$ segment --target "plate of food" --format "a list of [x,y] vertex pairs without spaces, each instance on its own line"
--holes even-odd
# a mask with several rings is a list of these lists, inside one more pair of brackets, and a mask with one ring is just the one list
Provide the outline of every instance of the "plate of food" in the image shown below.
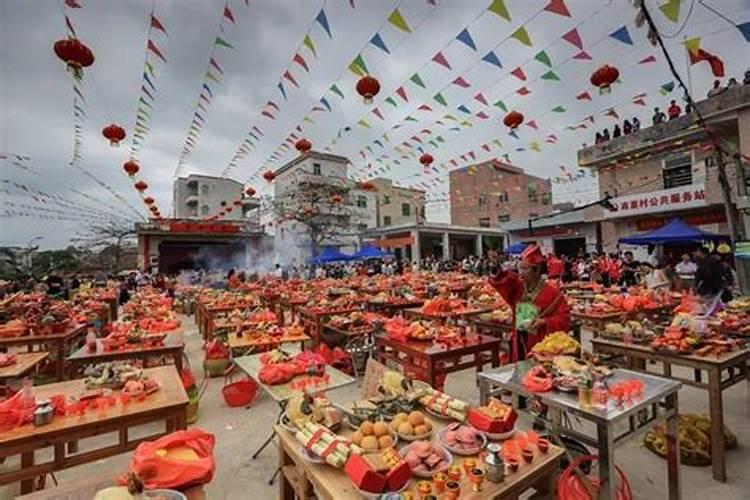
[[301,446],[299,451],[302,458],[309,462],[313,463],[322,464],[326,461],[321,457],[307,449],[305,446]]
[[422,412],[418,411],[413,411],[408,414],[404,413],[400,413],[396,415],[391,423],[391,427],[397,434],[399,438],[405,441],[412,441],[428,439],[432,432],[432,423],[426,418]]
[[472,426],[455,423],[447,426],[439,432],[438,437],[441,444],[452,453],[458,455],[476,455],[484,448],[487,442],[486,436]]
[[372,452],[386,449],[395,445],[397,441],[397,435],[389,426],[386,422],[380,421],[373,423],[365,420],[351,436],[351,441],[362,448],[365,452]]
[[423,478],[431,478],[435,473],[447,470],[453,462],[453,458],[450,452],[443,446],[422,440],[418,440],[411,443],[400,450],[401,455],[407,463],[415,476]]

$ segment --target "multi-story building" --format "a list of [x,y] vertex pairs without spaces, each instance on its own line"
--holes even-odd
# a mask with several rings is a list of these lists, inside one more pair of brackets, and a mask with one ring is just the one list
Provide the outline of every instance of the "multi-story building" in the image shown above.
[[[695,112],[578,151],[578,165],[595,169],[598,173],[600,198],[611,196],[611,202],[617,210],[608,210],[598,206],[587,210],[585,219],[599,223],[600,243],[605,251],[615,251],[620,238],[646,232],[660,227],[676,216],[703,230],[725,235],[730,235],[729,216],[735,223],[741,235],[750,232],[750,219],[746,214],[750,206],[748,191],[750,173],[746,162],[744,170],[739,163],[739,155],[723,156],[729,191],[729,203],[725,205],[723,189],[719,180],[718,155],[707,132],[696,123]],[[738,148],[741,155],[750,154],[750,86],[739,86],[697,103],[697,107],[725,149],[730,152]],[[742,221],[738,208],[744,213]]]
[[365,228],[377,226],[376,191],[360,189],[360,184],[348,177],[349,160],[345,157],[332,154],[308,151],[287,163],[275,171],[273,209],[275,221],[274,225],[276,246],[280,261],[285,264],[304,261],[325,246],[335,247],[344,252],[355,252],[359,246],[360,234]]
[[523,169],[495,160],[450,171],[449,183],[452,223],[466,226],[497,227],[502,223],[521,221],[551,213],[552,209],[552,195],[551,184],[549,180],[526,174]]
[[399,186],[395,185],[391,179],[383,178],[376,178],[369,181],[376,187],[376,216],[375,225],[370,227],[382,227],[399,226],[411,224],[422,224],[425,220],[425,192],[421,190]]
[[[236,200],[243,198],[243,184],[233,179],[195,174],[191,174],[186,177],[177,178],[173,185],[173,195],[174,217],[178,219],[189,219],[202,218],[217,214],[223,210],[222,202],[230,205]],[[245,198],[243,202],[243,210],[233,210],[220,219],[240,221],[250,216],[257,219],[258,213],[252,209],[259,207],[255,200]]]

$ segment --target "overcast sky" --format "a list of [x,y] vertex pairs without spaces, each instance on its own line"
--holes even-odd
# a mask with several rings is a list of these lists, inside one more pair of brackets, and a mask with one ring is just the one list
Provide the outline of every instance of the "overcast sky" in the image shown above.
[[[644,30],[636,28],[630,0],[565,0],[570,18],[543,10],[550,0],[505,0],[511,21],[486,10],[492,0],[263,0],[228,0],[234,23],[223,17],[224,0],[77,0],[82,9],[70,9],[53,0],[0,0],[0,152],[29,156],[20,163],[0,159],[0,214],[11,208],[34,214],[75,213],[80,219],[107,211],[132,220],[136,215],[123,201],[142,212],[143,203],[120,167],[127,160],[141,86],[151,7],[169,35],[152,31],[151,38],[168,62],[155,64],[155,99],[139,156],[143,177],[164,214],[170,209],[172,181],[200,93],[217,33],[235,48],[216,47],[214,57],[224,73],[220,83],[207,80],[214,98],[202,113],[206,124],[179,173],[221,174],[254,125],[263,131],[252,152],[239,160],[230,175],[267,193],[271,189],[253,174],[284,163],[292,153],[271,164],[268,158],[299,124],[315,147],[349,157],[358,176],[379,171],[405,185],[428,186],[428,219],[448,221],[449,207],[444,196],[449,160],[472,151],[476,160],[458,160],[459,167],[508,154],[512,163],[545,178],[577,171],[575,151],[592,140],[594,131],[616,123],[603,112],[613,106],[622,118],[637,116],[647,125],[653,106],[666,106],[670,97],[658,94],[659,86],[672,80],[661,53],[647,44]],[[750,21],[750,0],[682,0],[676,24],[659,11],[660,1],[647,0],[682,74],[687,75],[683,38],[701,36],[701,48],[723,57],[728,75],[741,77],[747,63],[748,45],[736,27],[704,7],[706,3],[737,24]],[[69,165],[73,149],[73,93],[70,76],[52,50],[53,43],[67,35],[62,11],[67,12],[81,40],[95,52],[96,62],[86,70],[80,90],[85,97],[80,169]],[[43,236],[42,247],[61,247],[86,221],[64,221],[15,216],[0,218],[0,245],[25,245],[32,237]],[[382,90],[372,106],[366,106],[353,90],[357,79],[346,67],[360,53],[370,73],[380,79]],[[439,170],[425,175],[415,157],[404,158],[393,148],[417,134]],[[556,201],[594,199],[598,194],[594,178],[588,177],[578,182],[556,185]],[[620,81],[610,94],[600,95],[588,81],[593,70],[606,63],[619,67]],[[491,105],[498,99],[527,117],[515,140],[501,123],[505,111]],[[691,67],[690,79],[696,98],[703,98],[712,78],[707,63]],[[119,148],[111,148],[100,132],[110,122],[121,124],[130,135]],[[18,186],[61,196],[54,204],[34,200]],[[576,28],[589,58],[573,58],[582,51],[562,35]],[[397,7],[411,32],[404,32],[386,19]],[[524,25],[531,42],[530,48],[509,35]],[[579,123],[592,114],[597,122],[587,129],[565,130]],[[609,36],[624,25],[633,45]],[[476,50],[455,38],[466,27]],[[332,37],[314,19],[324,9]],[[482,60],[490,50],[498,57],[502,68]],[[311,110],[324,96],[332,111]],[[369,42],[377,32],[390,54]],[[301,43],[307,33],[313,42],[317,57]],[[430,60],[440,51],[452,69]],[[327,91],[333,82],[342,90],[344,100]],[[280,76],[289,68],[299,88]],[[310,73],[291,59],[299,52]],[[432,98],[438,91],[447,100],[445,108]],[[408,81],[416,71],[426,88]],[[548,56],[550,66],[535,57],[542,49]],[[100,186],[94,177],[114,189],[119,198]],[[644,92],[645,107],[631,102]],[[425,142],[440,135],[439,149]],[[551,70],[560,81],[540,78]],[[591,100],[575,99],[581,92],[589,92]],[[511,73],[520,66],[526,81]],[[260,115],[264,109],[271,110],[275,120]],[[638,64],[653,53],[655,63]],[[530,94],[521,96],[516,91],[525,85]],[[551,133],[558,139],[554,145],[545,141]],[[461,76],[468,87],[451,83]],[[408,102],[395,92],[403,86]],[[282,80],[288,100],[277,89]],[[270,99],[279,110],[265,106]],[[457,110],[463,104],[471,114]],[[390,96],[397,107],[384,101]],[[550,111],[559,105],[565,112]]]

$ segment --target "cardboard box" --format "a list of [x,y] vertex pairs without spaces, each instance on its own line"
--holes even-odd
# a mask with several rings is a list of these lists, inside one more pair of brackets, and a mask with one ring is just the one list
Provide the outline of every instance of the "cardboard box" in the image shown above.
[[379,473],[371,469],[366,460],[361,455],[351,454],[344,468],[344,470],[356,486],[363,491],[375,493],[382,493],[386,491],[399,491],[410,479],[412,474],[411,470],[406,462],[402,461],[397,465],[389,470],[386,474]]

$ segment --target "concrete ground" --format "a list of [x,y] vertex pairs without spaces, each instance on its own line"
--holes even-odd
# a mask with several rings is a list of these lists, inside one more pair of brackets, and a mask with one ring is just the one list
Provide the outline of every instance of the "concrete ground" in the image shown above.
[[[268,395],[261,395],[250,409],[227,407],[220,393],[222,379],[211,379],[200,404],[200,416],[196,426],[215,434],[217,443],[215,451],[217,466],[215,478],[206,488],[207,498],[211,500],[255,498],[275,498],[278,492],[276,485],[270,486],[268,480],[276,469],[277,459],[276,449],[272,444],[254,461],[251,456],[256,448],[264,442],[277,415],[278,407]],[[748,399],[750,388],[745,384],[738,384],[724,393],[725,422],[739,438],[740,447],[727,453],[728,482],[722,484],[713,480],[710,467],[681,466],[683,498],[737,500],[750,498],[750,405]],[[634,499],[666,499],[666,462],[642,447],[641,440],[626,442],[616,453],[616,462],[625,472],[630,481]],[[63,482],[92,477],[114,476],[126,470],[129,453],[56,473],[57,481]],[[478,395],[474,372],[469,370],[448,376],[446,392],[473,403],[477,403]],[[197,378],[201,377],[201,340],[191,317],[184,317],[186,349]],[[707,413],[707,392],[685,386],[680,393],[680,412]],[[356,398],[359,392],[357,384],[332,391],[329,396],[336,401],[344,402]],[[0,500],[11,499],[17,494],[17,485],[0,487]]]

